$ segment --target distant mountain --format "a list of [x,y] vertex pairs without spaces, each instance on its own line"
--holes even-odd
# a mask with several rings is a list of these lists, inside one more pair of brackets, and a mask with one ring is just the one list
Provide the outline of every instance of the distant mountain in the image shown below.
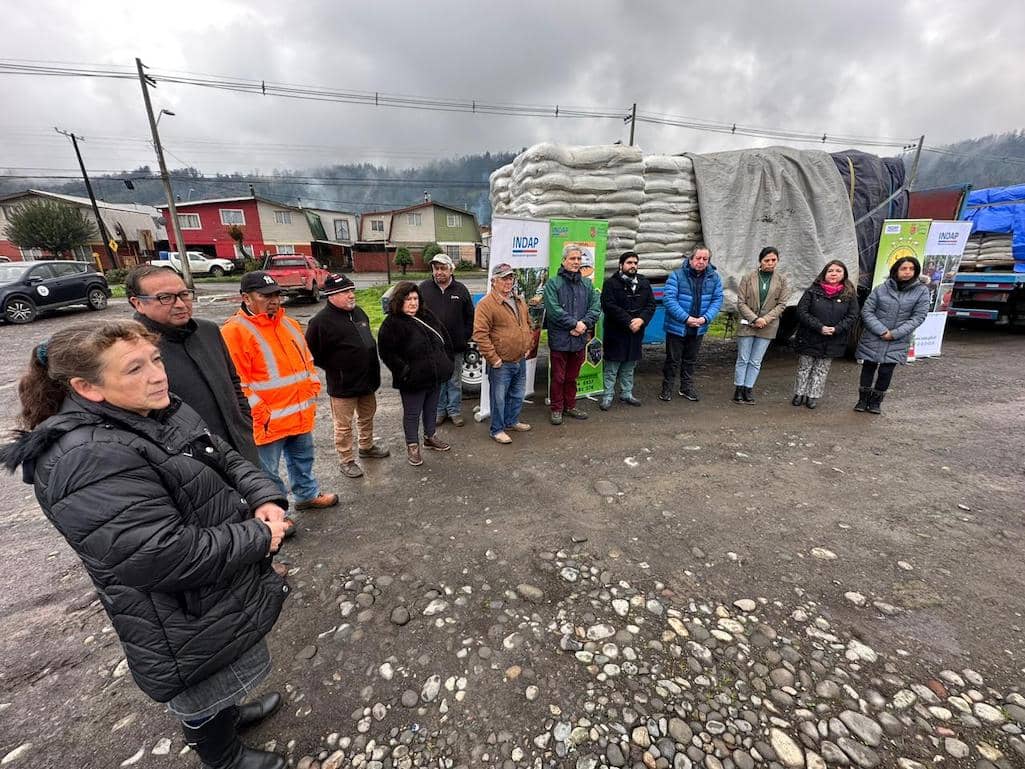
[[[937,148],[939,152],[923,151],[914,188],[923,189],[968,183],[975,189],[1025,184],[1025,131],[1020,131],[988,136],[963,141]],[[910,169],[911,157],[906,155],[905,160]]]
[[[491,222],[487,183],[490,172],[514,160],[515,152],[485,153],[435,161],[421,167],[401,169],[365,164],[335,165],[302,170],[287,170],[257,177],[241,173],[207,176],[193,168],[172,170],[174,192],[182,200],[242,196],[250,194],[250,186],[261,196],[287,203],[362,213],[417,204],[427,191],[434,200],[474,211],[483,225]],[[920,189],[966,183],[978,188],[1025,183],[1025,130],[957,142],[922,153],[915,189]],[[137,202],[157,205],[165,202],[164,190],[151,167],[145,166],[119,174],[92,178],[97,197],[113,202]],[[55,183],[45,180],[5,179],[0,169],[0,195],[36,188],[83,196],[87,193],[82,182]],[[123,179],[132,179],[134,190],[128,190]],[[910,167],[911,155],[905,155],[905,161]]]

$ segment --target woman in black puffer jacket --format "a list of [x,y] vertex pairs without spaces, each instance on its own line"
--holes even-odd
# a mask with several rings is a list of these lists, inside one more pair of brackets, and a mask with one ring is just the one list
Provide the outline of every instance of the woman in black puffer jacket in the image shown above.
[[403,425],[408,461],[414,467],[423,463],[420,447],[420,430],[421,414],[424,430],[423,445],[437,451],[449,451],[450,445],[437,438],[437,406],[441,385],[450,379],[454,370],[454,352],[449,336],[443,324],[421,303],[418,289],[415,283],[405,281],[396,285],[390,300],[388,314],[380,328],[378,336],[378,348],[381,359],[392,372],[394,387],[400,391],[403,408]]
[[221,769],[283,769],[285,761],[278,755],[243,747],[237,730],[270,714],[281,702],[277,693],[239,708],[239,703],[270,671],[270,657],[264,638],[277,619],[289,587],[270,565],[284,533],[284,501],[273,482],[220,438],[210,433],[196,413],[169,392],[156,337],[134,320],[76,325],[58,332],[34,349],[29,370],[19,385],[24,433],[0,451],[0,460],[11,471],[21,465],[25,482],[31,483],[43,512],[80,558],[123,645],[132,677],[144,692],[182,720],[187,741],[206,766]]
[[816,279],[801,297],[797,306],[799,324],[795,345],[799,355],[794,394],[791,404],[814,409],[822,395],[832,360],[845,354],[849,334],[858,317],[859,306],[855,287],[849,279],[846,266],[837,259],[826,264]]

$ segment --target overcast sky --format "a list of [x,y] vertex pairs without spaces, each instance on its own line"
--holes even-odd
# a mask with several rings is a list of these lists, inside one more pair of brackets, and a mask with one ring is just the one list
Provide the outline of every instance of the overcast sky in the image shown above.
[[[133,66],[136,55],[158,72],[175,71],[351,90],[524,104],[609,108],[625,114],[634,101],[642,111],[768,128],[902,139],[924,134],[931,145],[1022,128],[1025,121],[1025,67],[1021,67],[1025,4],[1010,2],[821,2],[607,2],[398,2],[179,0],[173,3],[109,0],[38,0],[4,4],[2,58]],[[153,94],[154,106],[176,112],[159,124],[172,168],[190,164],[206,172],[237,170],[251,173],[365,160],[402,167],[430,158],[520,148],[541,141],[582,144],[627,141],[629,128],[620,120],[471,115],[292,100],[163,83]],[[76,169],[70,144],[52,126],[83,134],[86,164],[94,172],[155,164],[139,84],[131,80],[68,79],[0,74],[0,169]],[[636,141],[646,152],[717,151],[766,144],[758,139],[638,123]]]

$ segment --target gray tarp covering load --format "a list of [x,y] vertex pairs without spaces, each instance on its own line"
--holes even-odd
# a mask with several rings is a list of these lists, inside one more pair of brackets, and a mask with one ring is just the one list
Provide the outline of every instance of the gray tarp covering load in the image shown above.
[[[904,184],[906,173],[902,158],[884,158],[854,150],[845,150],[831,155],[847,192],[855,221],[877,208]],[[859,247],[860,285],[864,288],[869,288],[874,270],[882,224],[885,219],[901,219],[907,216],[909,197],[906,189],[856,226],[856,233]]]
[[779,248],[781,257],[778,269],[787,275],[794,290],[791,300],[792,305],[829,260],[839,259],[847,265],[853,281],[858,273],[858,248],[847,192],[828,153],[779,147],[689,156],[694,166],[703,236],[713,255],[713,261],[723,278],[727,308],[735,308],[737,287],[740,279],[757,266],[757,256],[762,247],[770,245]]

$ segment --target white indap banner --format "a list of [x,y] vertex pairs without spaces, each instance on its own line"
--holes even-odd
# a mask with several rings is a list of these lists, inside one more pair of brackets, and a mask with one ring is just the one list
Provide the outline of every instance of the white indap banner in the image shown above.
[[[537,361],[537,351],[543,320],[543,305],[541,301],[541,293],[548,274],[550,228],[548,220],[511,217],[493,217],[492,227],[487,290],[491,290],[492,273],[496,265],[507,263],[516,270],[516,285],[514,291],[527,302],[535,340],[527,361],[525,398],[529,400],[534,390]],[[490,416],[489,383],[485,367],[480,394],[480,404],[474,416],[479,423]]]

